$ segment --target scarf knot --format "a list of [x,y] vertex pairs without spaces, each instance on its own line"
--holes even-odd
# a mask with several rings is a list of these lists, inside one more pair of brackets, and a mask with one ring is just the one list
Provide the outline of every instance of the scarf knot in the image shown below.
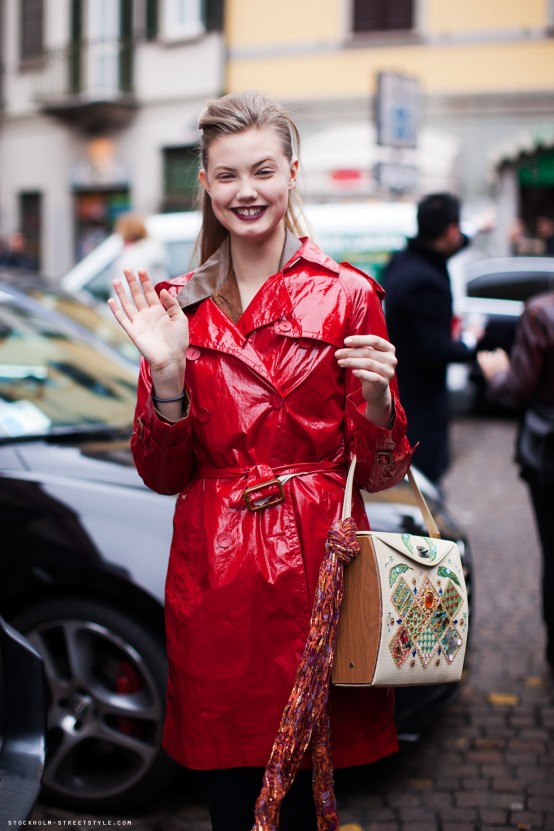
[[356,536],[356,525],[353,518],[349,517],[343,520],[337,521],[331,526],[326,544],[327,552],[333,552],[343,565],[348,565],[355,556],[359,553],[360,549]]

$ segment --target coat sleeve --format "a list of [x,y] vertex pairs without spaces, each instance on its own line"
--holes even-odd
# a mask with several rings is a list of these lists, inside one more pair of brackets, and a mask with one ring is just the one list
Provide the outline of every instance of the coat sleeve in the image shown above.
[[437,288],[436,281],[421,273],[420,278],[407,281],[406,292],[402,302],[403,316],[409,318],[411,335],[418,346],[418,353],[422,361],[430,368],[434,367],[441,368],[451,363],[467,363],[474,359],[477,350],[469,348],[462,340],[454,340],[448,324],[451,317],[449,296]]
[[[351,370],[347,370],[347,387],[345,421],[345,440],[347,457],[357,456],[356,479],[357,486],[373,493],[391,487],[401,481],[410,465],[413,452],[406,437],[407,420],[399,398],[396,376],[391,383],[391,389],[394,414],[391,429],[378,427],[365,418],[366,403],[363,397],[360,383]],[[389,340],[380,298],[372,281],[353,292],[347,334],[375,334]]]
[[526,306],[516,328],[516,335],[510,358],[510,367],[506,372],[498,373],[489,381],[488,390],[489,396],[502,403],[524,405],[529,403],[536,395],[543,369],[544,359],[549,340],[547,327],[541,318],[540,311],[531,304]]
[[137,471],[147,486],[160,494],[176,494],[182,491],[191,479],[194,462],[192,450],[191,422],[187,412],[182,419],[174,423],[166,421],[156,410],[151,395],[152,383],[148,364],[142,359],[140,371],[133,433],[131,439],[131,448]]

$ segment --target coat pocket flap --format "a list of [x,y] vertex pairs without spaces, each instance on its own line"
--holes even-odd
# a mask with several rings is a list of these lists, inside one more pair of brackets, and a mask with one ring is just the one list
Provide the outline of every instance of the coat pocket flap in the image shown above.
[[456,547],[456,543],[448,540],[417,536],[418,535],[392,533],[388,532],[362,531],[359,535],[369,535],[378,540],[393,551],[402,555],[421,565],[435,566],[439,563]]

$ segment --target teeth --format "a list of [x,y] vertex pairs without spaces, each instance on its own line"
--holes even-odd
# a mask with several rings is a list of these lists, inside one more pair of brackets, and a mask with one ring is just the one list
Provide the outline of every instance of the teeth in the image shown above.
[[238,208],[234,210],[240,215],[248,217],[251,216],[255,216],[259,214],[263,211],[263,208],[257,207],[250,208]]

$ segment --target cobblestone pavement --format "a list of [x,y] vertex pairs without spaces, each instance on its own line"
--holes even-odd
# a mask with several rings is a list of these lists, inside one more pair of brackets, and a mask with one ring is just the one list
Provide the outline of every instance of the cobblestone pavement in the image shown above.
[[[458,419],[452,426],[453,465],[444,483],[449,507],[468,533],[474,556],[474,599],[470,671],[460,696],[443,711],[418,743],[403,745],[399,753],[376,765],[337,773],[337,789],[342,831],[525,831],[554,831],[554,683],[543,661],[544,641],[539,592],[540,556],[526,488],[511,461],[514,431],[513,421],[492,419]],[[120,817],[89,817],[39,805],[31,819],[52,820],[53,826],[89,825],[94,818],[112,826],[123,819],[133,831],[210,831],[210,824],[202,801],[185,779],[164,800],[137,813]]]

